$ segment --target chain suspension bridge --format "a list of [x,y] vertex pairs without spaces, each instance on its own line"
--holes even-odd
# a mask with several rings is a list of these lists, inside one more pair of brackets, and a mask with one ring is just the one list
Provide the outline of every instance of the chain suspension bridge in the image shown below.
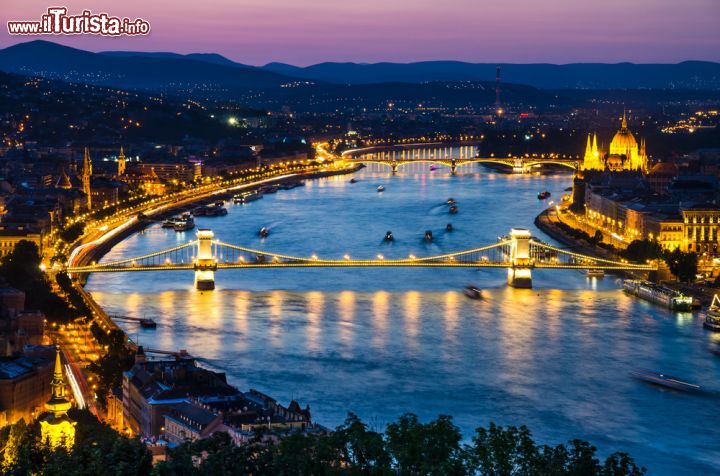
[[202,290],[214,289],[215,271],[223,269],[282,268],[306,268],[317,267],[340,268],[365,267],[439,267],[504,268],[508,270],[508,284],[515,287],[532,288],[532,269],[593,269],[613,271],[654,271],[657,267],[647,264],[636,264],[593,257],[558,248],[534,239],[529,229],[513,228],[508,236],[495,243],[467,250],[425,257],[410,256],[402,259],[385,259],[381,254],[372,259],[352,259],[347,254],[341,259],[322,259],[316,256],[302,257],[254,249],[225,243],[215,239],[212,231],[208,229],[198,229],[197,239],[182,245],[135,257],[79,266],[69,266],[64,270],[74,276],[90,273],[191,270],[195,272],[195,288]]

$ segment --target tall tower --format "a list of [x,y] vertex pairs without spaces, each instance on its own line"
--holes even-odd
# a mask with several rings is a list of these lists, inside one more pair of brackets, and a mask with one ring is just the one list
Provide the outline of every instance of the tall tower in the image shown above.
[[91,192],[92,163],[90,156],[88,147],[84,148],[84,154],[82,176],[82,192],[86,195],[87,199],[87,207],[89,211],[92,207]]
[[119,178],[125,174],[126,164],[126,159],[122,145],[120,148],[120,152],[118,158],[118,167],[117,174]]
[[68,417],[67,412],[72,406],[71,402],[65,397],[65,382],[61,364],[60,349],[57,348],[56,353],[55,366],[53,378],[51,382],[52,394],[50,400],[44,405],[50,414],[40,421],[42,441],[52,448],[63,446],[69,449],[73,446],[75,435],[75,425],[77,424]]
[[500,83],[501,79],[500,72],[500,67],[499,64],[496,68],[496,73],[495,96],[495,103],[496,113],[500,113],[501,109],[500,92]]

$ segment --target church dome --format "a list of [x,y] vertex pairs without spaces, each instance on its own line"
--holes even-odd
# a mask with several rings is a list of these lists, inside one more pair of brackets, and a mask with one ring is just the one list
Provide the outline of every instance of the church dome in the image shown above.
[[615,135],[612,140],[610,146],[612,151],[614,149],[618,150],[623,151],[637,147],[637,142],[633,134],[627,129],[620,129]]
[[610,154],[625,154],[629,151],[633,151],[637,150],[638,145],[634,136],[627,127],[627,121],[625,115],[623,116],[621,127],[614,136],[610,144]]

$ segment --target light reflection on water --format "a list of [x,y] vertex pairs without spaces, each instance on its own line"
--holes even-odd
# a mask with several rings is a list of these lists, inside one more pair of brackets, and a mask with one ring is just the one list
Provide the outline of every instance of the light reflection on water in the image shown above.
[[[451,414],[466,434],[492,420],[502,424],[527,424],[542,442],[555,443],[574,437],[588,438],[603,451],[627,450],[654,473],[710,473],[720,464],[718,401],[720,390],[720,364],[706,347],[720,338],[703,331],[698,315],[674,314],[623,294],[615,277],[587,279],[579,272],[534,272],[535,290],[506,288],[504,270],[434,269],[345,270],[331,269],[218,271],[216,292],[194,292],[192,272],[100,274],[91,277],[88,286],[100,303],[114,312],[155,318],[157,330],[140,330],[132,324],[121,324],[142,343],[159,349],[186,349],[210,366],[226,372],[230,381],[242,388],[258,388],[285,402],[294,397],[310,404],[317,421],[331,426],[341,423],[348,410],[383,424],[410,410],[427,419],[440,413]],[[371,167],[356,175],[359,183],[351,185],[347,176],[309,182],[305,187],[272,195],[246,206],[230,206],[226,218],[197,218],[198,226],[213,228],[219,240],[291,254],[343,257],[428,255],[491,243],[514,226],[529,226],[544,204],[536,199],[537,192],[548,189],[556,200],[570,183],[569,176],[512,176],[483,172],[479,167],[463,167],[459,177],[413,165],[392,178],[386,169]],[[187,242],[194,235],[153,227],[120,243],[105,259],[133,256]],[[692,396],[661,390],[629,378],[628,372],[638,366],[677,375],[710,388],[706,395]],[[483,287],[486,300],[469,300],[461,292],[467,282]],[[443,203],[450,195],[458,200],[460,214],[450,217]],[[271,236],[261,241],[255,233],[262,225],[271,228]],[[436,240],[430,245],[421,240],[424,230],[431,229]],[[397,236],[394,244],[381,243],[388,228]],[[445,223],[452,221],[456,231],[445,233]],[[381,182],[388,188],[383,194],[374,190]]]

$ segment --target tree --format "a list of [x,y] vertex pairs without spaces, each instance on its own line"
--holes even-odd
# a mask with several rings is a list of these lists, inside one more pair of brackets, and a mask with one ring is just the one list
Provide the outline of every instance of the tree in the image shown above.
[[649,240],[633,240],[622,253],[623,257],[630,261],[643,263],[649,260],[659,259],[663,254],[662,248],[657,241]]
[[511,425],[506,429],[491,422],[489,428],[477,428],[475,435],[472,439],[473,443],[468,449],[469,471],[479,470],[481,474],[494,475],[527,475],[535,473],[539,465],[539,451],[532,439],[529,430],[524,426],[517,428]]
[[85,222],[78,221],[67,227],[62,230],[59,234],[60,238],[67,243],[72,243],[82,236],[85,229]]
[[462,437],[459,430],[452,422],[452,418],[441,414],[437,419],[426,424],[420,423],[416,415],[409,413],[401,416],[397,422],[388,425],[385,433],[388,450],[397,465],[397,469],[403,474],[463,474],[463,460],[460,442]]
[[690,282],[695,279],[698,271],[698,255],[694,252],[683,252],[678,248],[677,248],[671,252],[665,254],[664,259],[668,266],[671,273],[679,280],[685,282]]
[[343,425],[336,429],[334,436],[341,449],[343,462],[349,469],[366,474],[391,474],[391,459],[385,447],[382,434],[372,431],[368,431],[367,426],[354,414],[350,412]]

